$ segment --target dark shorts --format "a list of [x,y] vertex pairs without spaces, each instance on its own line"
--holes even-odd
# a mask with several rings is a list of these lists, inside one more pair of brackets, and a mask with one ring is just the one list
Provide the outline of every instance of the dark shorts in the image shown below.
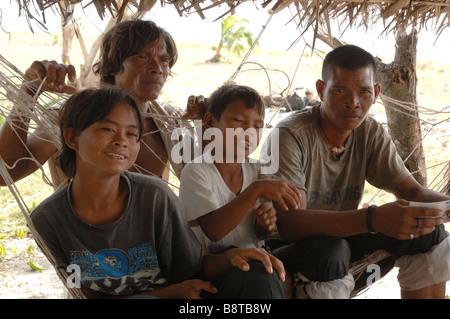
[[233,268],[229,273],[211,282],[218,290],[217,294],[212,294],[204,292],[202,294],[202,298],[215,299],[283,299],[286,294],[286,288],[283,282],[279,277],[278,273],[274,270],[272,274],[268,274],[262,262],[255,261],[249,262],[250,268],[248,271],[243,271],[237,268]]
[[[274,256],[283,261],[286,271],[292,273],[300,272],[304,276],[312,281],[329,281],[342,278],[348,274],[350,263],[360,260],[365,255],[370,254],[377,250],[383,249],[389,252],[389,257],[377,263],[381,269],[381,277],[388,272],[394,267],[395,260],[404,255],[410,255],[426,252],[439,243],[447,236],[443,225],[439,225],[432,233],[410,240],[400,240],[380,234],[373,234],[367,233],[344,238],[339,238],[327,236],[314,237],[300,242],[290,244],[286,244],[281,241],[270,241],[268,244]],[[361,276],[355,284],[355,290],[365,286],[367,276],[371,273]]]

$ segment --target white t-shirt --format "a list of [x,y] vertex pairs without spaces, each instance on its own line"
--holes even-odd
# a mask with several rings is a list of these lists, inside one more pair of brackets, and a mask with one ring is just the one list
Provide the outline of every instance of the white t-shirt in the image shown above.
[[[204,154],[203,156],[187,164],[182,171],[180,182],[180,188],[179,197],[183,204],[187,219],[193,231],[202,245],[205,252],[210,254],[220,252],[232,246],[243,248],[250,248],[259,247],[264,243],[255,236],[255,218],[253,212],[249,211],[240,224],[220,240],[215,243],[206,237],[200,226],[196,223],[196,219],[220,208],[237,197],[228,187],[211,159],[209,154]],[[242,191],[258,178],[260,166],[258,163],[250,163],[247,161],[242,164],[243,178]]]

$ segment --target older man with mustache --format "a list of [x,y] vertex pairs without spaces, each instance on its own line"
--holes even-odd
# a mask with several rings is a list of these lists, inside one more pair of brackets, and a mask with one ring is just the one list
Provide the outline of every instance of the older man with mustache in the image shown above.
[[[187,112],[183,114],[168,103],[160,103],[156,101],[178,57],[178,52],[174,41],[169,33],[151,21],[133,20],[119,23],[106,33],[102,41],[99,61],[94,65],[93,70],[100,78],[100,86],[113,86],[123,89],[136,100],[145,117],[143,144],[133,169],[149,175],[153,175],[168,180],[170,165],[177,176],[181,171],[183,164],[178,161],[173,161],[170,156],[172,147],[178,142],[171,139],[172,129],[183,124],[181,119],[201,119],[205,104],[203,96],[189,97]],[[31,155],[42,164],[49,160],[53,163],[53,158],[58,150],[42,129],[37,128],[33,134],[28,134],[29,119],[20,112],[20,105],[15,105],[11,111],[8,119],[0,129],[0,155],[9,166],[16,164],[9,172],[14,181],[20,180],[38,169],[38,165],[32,160],[15,161],[21,158],[31,159]],[[23,85],[23,90],[33,96],[39,83],[42,83],[42,90],[71,94],[78,90],[74,87],[66,84],[66,78],[73,82],[76,78],[76,72],[74,66],[61,64],[54,61],[35,61],[25,73],[30,80],[35,80],[34,86]],[[56,188],[64,184],[65,177],[56,167],[52,178]],[[5,182],[0,176],[0,186],[4,186]]]

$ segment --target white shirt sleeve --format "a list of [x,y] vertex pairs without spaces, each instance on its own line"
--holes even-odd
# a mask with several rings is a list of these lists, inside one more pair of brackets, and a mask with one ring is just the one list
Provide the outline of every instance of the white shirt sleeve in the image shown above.
[[187,220],[191,222],[202,216],[218,209],[221,207],[214,193],[212,182],[213,180],[203,164],[195,163],[190,163],[185,166],[182,172],[180,180],[180,184],[179,195],[180,199],[183,204]]

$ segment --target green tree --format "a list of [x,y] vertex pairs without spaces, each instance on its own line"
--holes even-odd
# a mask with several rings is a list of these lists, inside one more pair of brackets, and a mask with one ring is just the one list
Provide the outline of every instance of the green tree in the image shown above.
[[246,29],[250,22],[246,19],[239,19],[231,15],[229,17],[221,19],[221,37],[218,46],[213,48],[216,52],[214,56],[208,61],[211,62],[219,62],[221,58],[225,58],[221,54],[221,50],[225,47],[228,51],[240,56],[242,55],[246,48],[252,46],[255,40],[252,33]]

